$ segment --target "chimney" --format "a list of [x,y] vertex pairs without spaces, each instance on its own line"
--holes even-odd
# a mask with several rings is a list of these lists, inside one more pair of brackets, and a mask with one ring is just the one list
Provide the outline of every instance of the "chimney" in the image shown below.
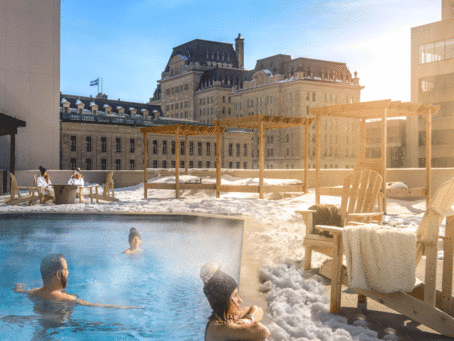
[[442,0],[442,20],[454,19],[454,0]]
[[235,49],[238,62],[238,67],[242,69],[244,69],[244,38],[240,36],[242,35],[239,33],[237,38],[235,40]]

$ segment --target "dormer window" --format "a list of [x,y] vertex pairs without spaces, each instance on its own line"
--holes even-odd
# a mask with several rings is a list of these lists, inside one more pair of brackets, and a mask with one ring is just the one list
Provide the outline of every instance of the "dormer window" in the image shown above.
[[120,116],[123,116],[124,115],[124,111],[125,109],[123,107],[119,106],[117,106],[117,111]]
[[106,114],[109,114],[107,115],[111,114],[111,106],[107,105],[109,104],[105,104],[104,103],[103,108]]
[[144,119],[148,119],[148,114],[149,114],[148,110],[144,109],[141,109],[141,113],[142,113]]
[[77,100],[76,103],[77,108],[77,112],[80,114],[83,114],[84,106],[83,102],[82,102],[79,100]]
[[136,109],[132,107],[129,108],[130,116],[133,118],[137,117],[136,116],[137,109]]

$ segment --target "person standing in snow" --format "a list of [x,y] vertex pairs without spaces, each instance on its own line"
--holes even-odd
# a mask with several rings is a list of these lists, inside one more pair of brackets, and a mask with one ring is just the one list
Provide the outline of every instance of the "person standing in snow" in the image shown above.
[[76,168],[73,172],[73,174],[68,182],[68,185],[75,185],[79,186],[79,190],[78,195],[82,196],[81,197],[81,202],[85,202],[83,194],[84,182],[83,176],[82,176],[80,168]]
[[242,301],[238,293],[238,284],[232,277],[219,270],[219,266],[212,262],[207,262],[201,269],[200,276],[204,282],[204,292],[213,310],[212,314],[209,318],[205,333],[205,341],[249,340],[264,341],[270,334],[269,330],[260,322],[263,316],[263,309],[253,305],[249,307],[240,308],[240,305]]
[[38,177],[36,181],[37,183],[36,185],[42,189],[44,196],[43,204],[47,201],[53,200],[55,199],[55,195],[49,175],[47,171],[48,170],[41,166],[39,167],[40,175],[42,175]]

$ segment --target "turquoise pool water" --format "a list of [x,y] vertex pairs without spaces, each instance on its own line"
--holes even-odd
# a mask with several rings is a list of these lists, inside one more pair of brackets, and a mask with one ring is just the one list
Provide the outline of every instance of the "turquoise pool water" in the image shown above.
[[[238,280],[243,226],[243,221],[187,216],[155,216],[51,214],[34,214],[25,215],[9,214],[0,216],[0,340],[202,340],[207,319],[211,311],[203,292],[203,284],[199,276],[200,268],[206,260],[216,260],[225,271]],[[145,308],[141,310],[123,310],[78,306],[72,307],[41,307],[31,301],[26,295],[13,292],[14,283],[25,283],[25,289],[40,287],[42,283],[39,269],[41,258],[50,253],[63,253],[67,260],[69,272],[67,292],[89,302],[139,306]],[[130,227],[135,227],[141,234],[143,252],[137,255],[125,255],[120,253],[128,248],[128,235]]]

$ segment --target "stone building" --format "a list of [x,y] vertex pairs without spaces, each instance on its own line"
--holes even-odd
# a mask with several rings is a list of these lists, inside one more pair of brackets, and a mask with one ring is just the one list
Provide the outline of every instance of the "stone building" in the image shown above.
[[[303,58],[291,59],[291,56],[281,54],[258,60],[254,70],[244,70],[244,39],[239,34],[235,41],[235,50],[232,44],[197,39],[174,48],[156,89],[149,103],[161,106],[165,118],[193,119],[199,123],[209,124],[216,120],[258,114],[293,116],[299,117],[310,116],[310,107],[346,103],[359,102],[361,88],[358,77],[352,76],[345,63],[332,62]],[[323,136],[326,148],[322,154],[322,168],[352,167],[359,152],[359,123],[354,120],[326,118],[322,125],[324,132]],[[265,168],[302,168],[304,164],[304,127],[287,129],[278,129],[267,132],[265,162]],[[252,167],[258,169],[258,136],[254,133],[252,151]],[[311,126],[311,132],[310,167],[315,167],[315,129]]]
[[[86,170],[96,169],[105,170],[128,170],[143,169],[143,135],[138,128],[174,124],[199,124],[191,120],[185,119],[163,118],[160,106],[154,105],[116,100],[109,100],[106,95],[99,95],[95,98],[60,94],[61,139],[60,143],[61,169],[73,169],[77,167]],[[222,138],[222,168],[251,168],[251,141],[252,133],[245,130],[225,131]],[[175,141],[172,136],[156,134],[148,134],[148,168],[175,168]],[[189,149],[188,168],[214,168],[216,164],[215,152],[216,148],[216,136],[196,136],[188,139]],[[180,153],[184,156],[184,140],[180,140]],[[184,168],[184,159],[180,158],[180,167]]]
[[[441,105],[441,109],[432,117],[432,167],[454,167],[454,156],[452,151],[454,144],[454,0],[442,0],[442,17],[440,21],[412,28],[411,33],[411,98],[412,102]],[[425,117],[407,117],[407,143],[406,163],[408,167],[425,167],[426,162],[425,155]]]

